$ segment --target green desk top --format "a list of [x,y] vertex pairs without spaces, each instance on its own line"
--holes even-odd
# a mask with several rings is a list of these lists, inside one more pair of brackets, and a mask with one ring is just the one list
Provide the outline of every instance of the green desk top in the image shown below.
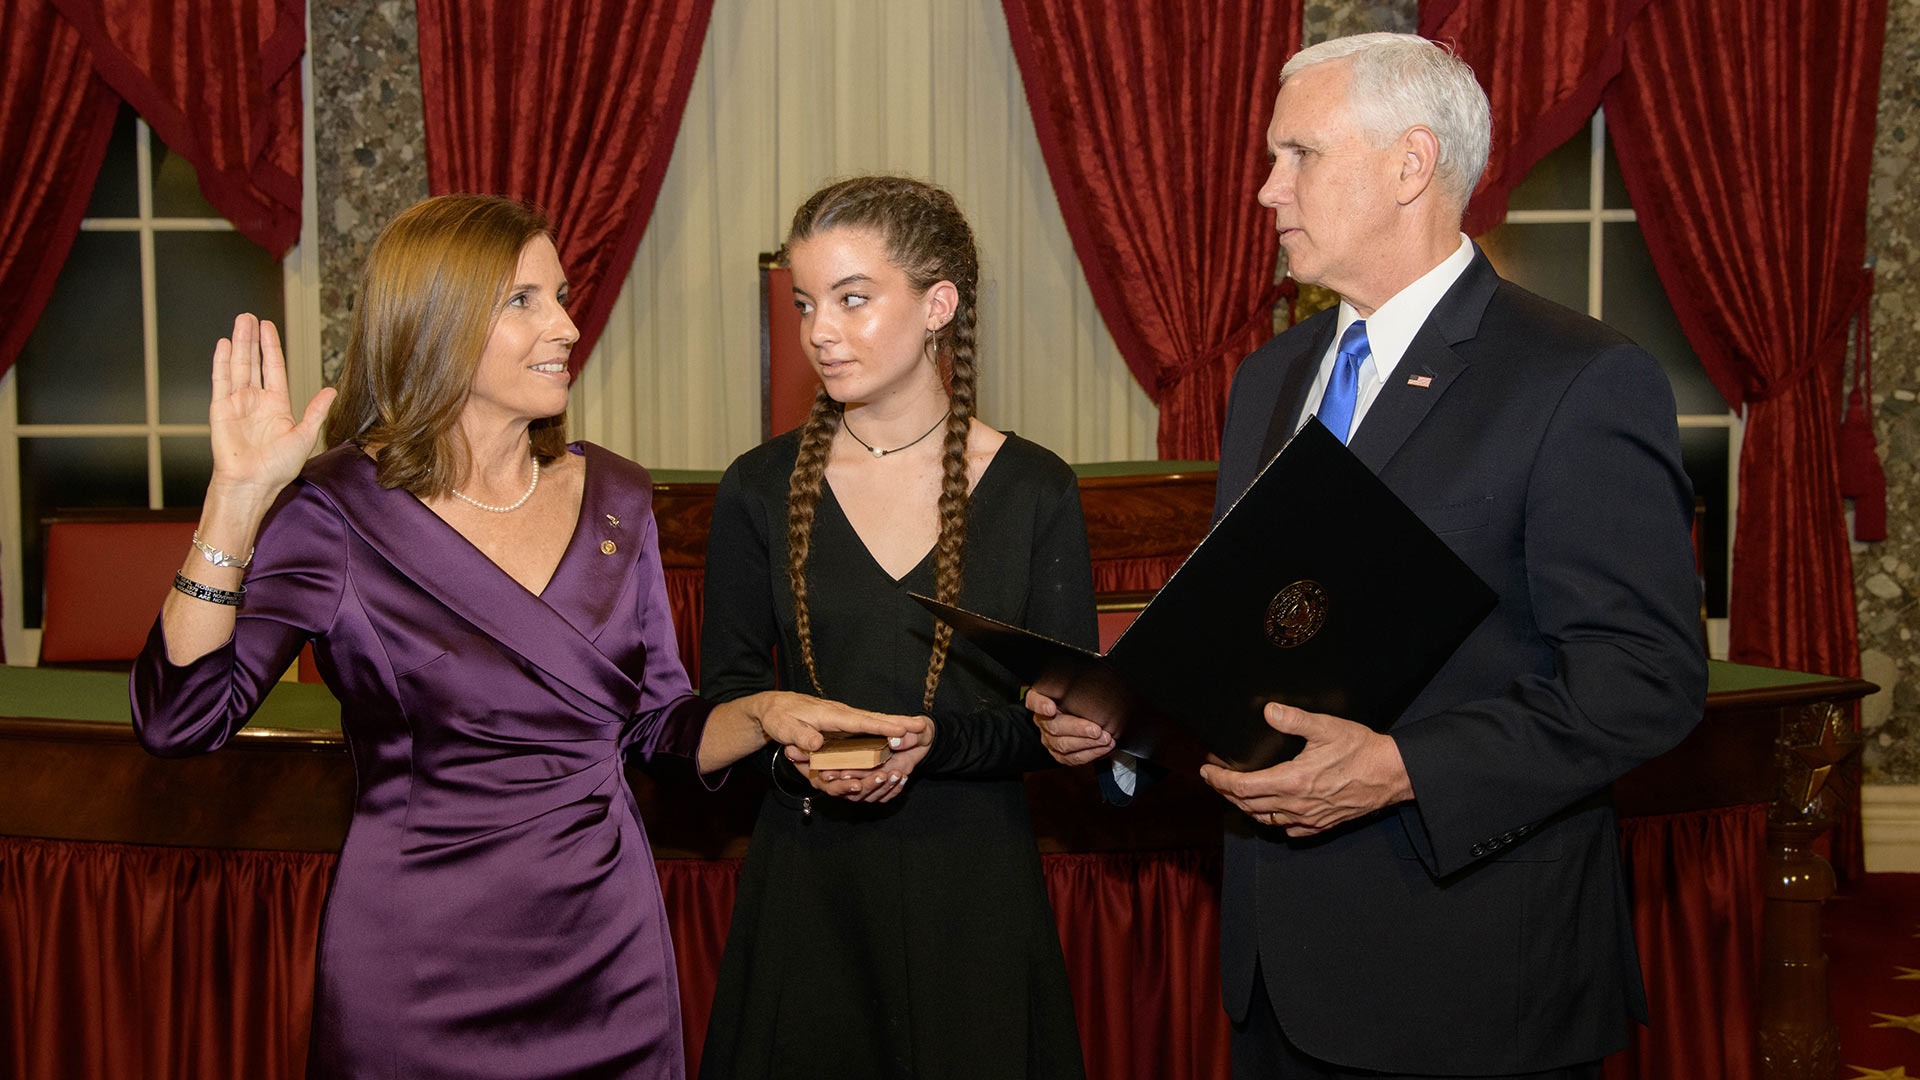
[[[1208,473],[1217,472],[1217,463],[1212,461],[1161,460],[1080,463],[1072,466],[1079,478],[1088,478],[1203,472]],[[723,474],[716,470],[650,468],[649,472],[656,483],[717,483]]]
[[[127,677],[118,673],[0,666],[0,717],[130,723]],[[253,722],[253,726],[296,731],[338,731],[340,706],[323,685],[284,682],[277,684]],[[1709,693],[1744,691],[1831,681],[1829,676],[1713,661],[1709,665]]]
[[717,483],[721,478],[723,472],[716,470],[654,468],[649,467],[648,471],[654,483]]
[[[127,675],[122,673],[0,666],[0,717],[131,723]],[[271,728],[306,731],[338,731],[340,712],[338,702],[323,685],[282,682],[271,691],[255,722]]]
[[1755,690],[1765,688],[1800,685],[1831,681],[1838,677],[1818,674],[1798,672],[1718,661],[1709,661],[1708,693]]
[[1216,461],[1169,460],[1152,460],[1148,461],[1121,461],[1080,463],[1071,465],[1079,478],[1086,478],[1186,473],[1216,473],[1219,469]]

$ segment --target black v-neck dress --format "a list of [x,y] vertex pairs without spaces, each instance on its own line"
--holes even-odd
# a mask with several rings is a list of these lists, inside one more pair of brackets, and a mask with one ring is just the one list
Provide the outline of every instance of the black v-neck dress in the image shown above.
[[[960,1078],[1081,1077],[1084,1070],[1059,941],[1040,871],[1021,774],[1051,765],[1011,675],[956,636],[935,699],[936,740],[901,794],[879,806],[815,796],[811,818],[777,788],[761,805],[733,915],[701,1064],[702,1077]],[[1090,648],[1097,640],[1088,549],[1075,475],[1059,457],[1011,434],[977,482],[970,505],[961,606]],[[701,662],[703,695],[723,701],[775,686],[807,689],[786,573],[786,497],[798,445],[797,431],[739,457],[720,483],[709,540]],[[935,622],[907,594],[936,590],[931,556],[896,581],[874,560],[827,488],[817,510],[807,582],[816,666],[827,697],[893,714],[919,714]],[[811,791],[797,771],[765,749],[750,759],[793,794]]]

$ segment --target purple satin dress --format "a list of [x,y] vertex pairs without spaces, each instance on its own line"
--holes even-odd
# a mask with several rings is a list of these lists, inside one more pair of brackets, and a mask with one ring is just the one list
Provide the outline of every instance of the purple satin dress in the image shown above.
[[309,1076],[410,1078],[683,1077],[684,1057],[672,947],[650,848],[622,769],[622,751],[693,757],[709,705],[691,694],[672,634],[646,470],[594,445],[575,444],[585,459],[584,497],[576,530],[544,594],[533,596],[406,491],[380,489],[370,460],[350,445],[314,458],[265,522],[232,643],[183,668],[168,664],[158,625],[132,677],[134,723],[146,747],[166,757],[216,749],[238,730],[307,639],[342,706],[342,724],[357,774],[357,801],[321,926]]

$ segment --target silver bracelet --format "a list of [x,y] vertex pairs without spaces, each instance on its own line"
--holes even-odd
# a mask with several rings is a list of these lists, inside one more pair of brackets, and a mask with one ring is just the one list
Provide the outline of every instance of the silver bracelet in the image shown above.
[[188,578],[177,570],[173,585],[176,590],[193,598],[212,603],[235,607],[240,606],[247,590],[243,583],[238,591],[225,590],[205,585]]
[[250,565],[254,555],[254,549],[250,548],[246,557],[242,559],[210,545],[203,541],[196,529],[192,537],[191,543],[209,563],[215,566],[245,569]]

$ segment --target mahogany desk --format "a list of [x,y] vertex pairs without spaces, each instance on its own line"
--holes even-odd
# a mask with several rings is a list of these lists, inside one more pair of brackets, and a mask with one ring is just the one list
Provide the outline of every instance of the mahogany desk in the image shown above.
[[[348,820],[354,778],[338,732],[338,708],[322,686],[281,684],[252,726],[220,753],[173,761],[150,757],[135,743],[127,718],[124,677],[108,673],[0,668],[0,777],[0,835],[194,848],[337,852]],[[1615,791],[1623,814],[1664,814],[1742,804],[1769,805],[1766,860],[1750,871],[1764,883],[1759,1043],[1766,1077],[1829,1077],[1837,1048],[1826,1006],[1825,962],[1820,949],[1819,905],[1832,891],[1832,874],[1807,845],[1832,821],[1832,799],[1823,793],[1825,771],[1844,749],[1845,704],[1872,690],[1870,684],[1715,663],[1705,722],[1681,747],[1621,780]],[[1169,782],[1148,809],[1118,813],[1102,808],[1085,773],[1064,770],[1039,776],[1029,784],[1042,851],[1085,852],[1218,847],[1220,804],[1195,781]],[[759,794],[752,784],[732,783],[715,797],[686,784],[656,784],[637,771],[631,774],[658,857],[716,859],[742,854]],[[1211,998],[1212,986],[1194,986],[1191,992]]]

